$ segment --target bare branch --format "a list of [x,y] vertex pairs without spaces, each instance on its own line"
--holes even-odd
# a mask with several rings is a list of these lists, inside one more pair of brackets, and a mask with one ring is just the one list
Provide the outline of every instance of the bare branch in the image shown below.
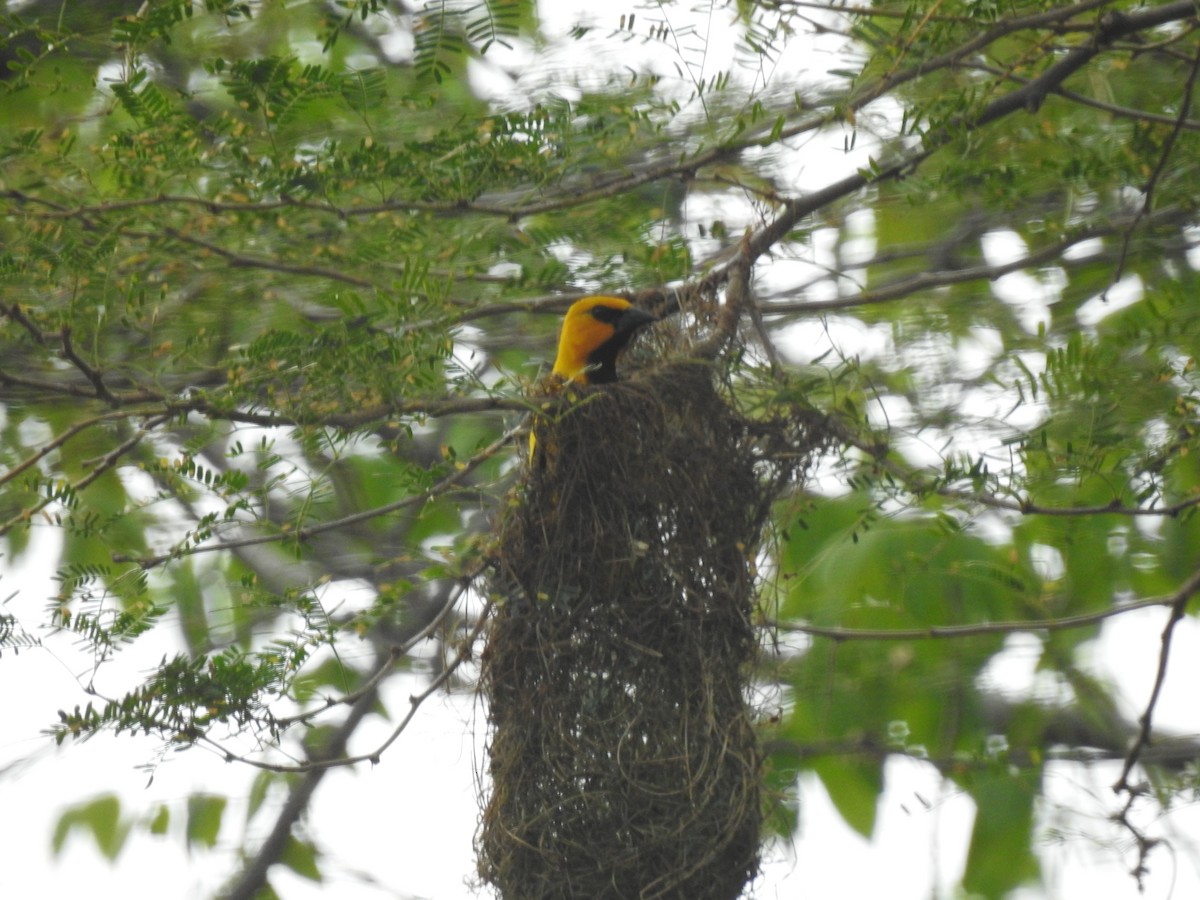
[[69,326],[63,326],[60,335],[64,355],[89,381],[93,386],[96,398],[114,407],[120,404],[116,397],[110,392],[99,371],[92,366],[79,355],[74,346],[71,336],[71,330]]
[[900,629],[862,629],[812,625],[803,623],[772,621],[768,623],[769,627],[783,632],[793,632],[838,641],[904,641],[957,638],[1026,632],[1065,630],[1090,626],[1110,618],[1135,610],[1169,605],[1175,602],[1175,595],[1168,597],[1150,598],[1121,605],[1097,612],[1053,618]]
[[282,728],[298,722],[307,722],[336,706],[351,705],[375,690],[394,669],[396,661],[408,655],[415,646],[430,636],[446,618],[478,574],[478,569],[459,576],[457,585],[448,594],[445,602],[427,624],[406,640],[389,648],[386,659],[368,678],[360,688],[341,697],[329,698],[323,704],[293,716],[277,718],[274,722]]
[[1188,602],[1200,589],[1200,569],[1197,569],[1170,599],[1171,612],[1161,636],[1161,644],[1155,680],[1146,708],[1139,719],[1140,729],[1137,738],[1129,750],[1120,776],[1112,788],[1116,792],[1132,792],[1136,789],[1130,785],[1129,778],[1143,751],[1151,742],[1152,720],[1165,681],[1174,630],[1185,614]]

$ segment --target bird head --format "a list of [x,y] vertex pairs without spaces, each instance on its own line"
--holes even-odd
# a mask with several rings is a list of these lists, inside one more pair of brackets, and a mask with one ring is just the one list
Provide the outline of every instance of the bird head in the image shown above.
[[608,384],[616,381],[616,358],[639,328],[658,320],[655,316],[634,306],[625,299],[608,296],[592,296],[577,301],[569,309],[564,319],[553,373],[564,379],[585,384]]

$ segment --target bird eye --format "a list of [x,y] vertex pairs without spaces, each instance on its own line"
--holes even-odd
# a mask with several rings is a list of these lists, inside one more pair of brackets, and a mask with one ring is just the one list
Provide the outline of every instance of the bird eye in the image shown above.
[[600,304],[591,309],[591,315],[598,320],[607,324],[615,325],[622,313],[622,310],[609,306]]

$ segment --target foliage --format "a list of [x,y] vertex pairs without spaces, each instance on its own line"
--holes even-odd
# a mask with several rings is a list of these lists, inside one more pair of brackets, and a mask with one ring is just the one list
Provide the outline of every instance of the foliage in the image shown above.
[[[521,455],[518,432],[559,314],[573,298],[602,289],[666,312],[658,349],[669,353],[671,329],[719,332],[736,266],[753,266],[756,291],[722,360],[729,395],[745,420],[829,437],[820,454],[803,438],[769,451],[813,477],[775,492],[770,539],[757,560],[758,607],[764,639],[762,735],[776,837],[796,837],[796,785],[817,778],[850,828],[872,835],[889,759],[916,759],[977,804],[961,889],[996,898],[1041,878],[1047,764],[1115,765],[1114,829],[1133,845],[1132,879],[1155,867],[1157,839],[1129,810],[1166,810],[1187,791],[1197,747],[1183,739],[1148,752],[1167,650],[1200,580],[1197,552],[1200,313],[1196,312],[1198,22],[1189,2],[885,2],[855,7],[790,0],[634,7],[556,35],[523,0],[297,3],[154,0],[141,5],[30,1],[0,11],[0,551],[8,562],[55,570],[48,597],[9,587],[0,616],[0,663],[17,668],[31,655],[67,645],[84,657],[78,697],[45,697],[47,736],[62,742],[107,732],[152,734],[180,753],[201,746],[269,770],[250,803],[265,818],[271,784],[294,793],[261,849],[249,847],[229,896],[254,897],[277,861],[319,881],[325,857],[296,824],[322,773],[384,752],[346,753],[361,722],[392,716],[392,742],[410,720],[382,706],[378,691],[431,634],[445,658],[425,697],[461,674],[484,625],[476,585]],[[1088,643],[1130,609],[1164,606],[1163,668],[1139,723],[1126,720],[1104,675],[1086,665]],[[169,814],[128,815],[108,793],[65,810],[53,846],[82,829],[116,859],[131,828],[164,834]],[[1033,639],[1051,698],[997,692],[987,676],[1017,634]],[[197,794],[186,828],[188,846],[214,846],[225,798]],[[653,335],[632,362],[654,362]]]

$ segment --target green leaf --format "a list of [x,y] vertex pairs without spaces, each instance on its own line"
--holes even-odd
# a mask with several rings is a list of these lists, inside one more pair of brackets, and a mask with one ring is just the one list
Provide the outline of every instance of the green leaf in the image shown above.
[[216,845],[223,815],[228,802],[226,797],[215,795],[197,794],[189,796],[187,806],[186,839],[189,846],[197,846],[210,849]]
[[252,783],[248,798],[246,817],[248,823],[260,809],[268,796],[271,786],[277,782],[278,776],[270,771],[265,770],[258,772]]
[[846,824],[865,838],[870,838],[875,825],[878,800],[883,787],[882,767],[879,762],[872,760],[858,760],[851,756],[828,756],[815,761],[810,768],[819,776],[831,800]]
[[147,827],[150,833],[156,835],[163,835],[167,833],[170,822],[170,813],[169,808],[165,805],[160,805],[150,819]]
[[58,818],[51,840],[51,849],[55,856],[59,856],[71,831],[82,830],[93,837],[102,855],[112,863],[119,855],[130,830],[129,824],[121,821],[121,801],[114,795],[108,794],[66,809]]
[[1036,879],[1040,869],[1032,844],[1034,801],[1040,786],[1041,770],[1010,771],[990,769],[965,779],[965,785],[976,806],[976,816],[972,832],[963,884],[968,891],[990,899],[1004,897],[1013,890]]
[[280,862],[297,874],[311,881],[319,883],[323,881],[323,876],[318,865],[319,854],[313,844],[299,840],[293,835],[289,835],[286,845],[280,856]]

